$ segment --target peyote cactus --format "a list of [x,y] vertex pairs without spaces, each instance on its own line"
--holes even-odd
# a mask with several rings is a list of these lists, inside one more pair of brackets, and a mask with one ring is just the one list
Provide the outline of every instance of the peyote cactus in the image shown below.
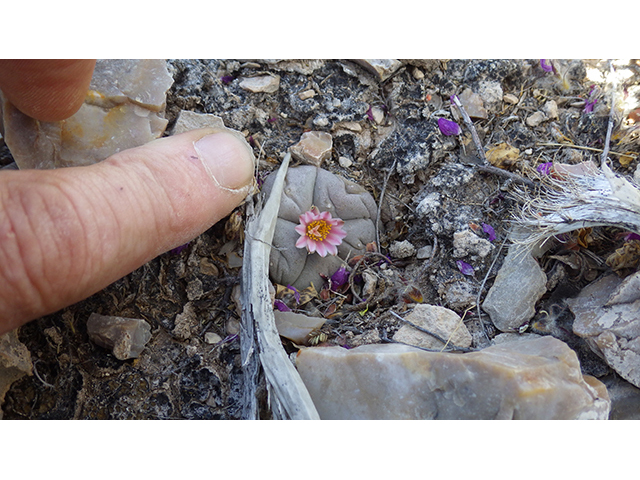
[[[344,178],[337,176],[326,170],[313,166],[300,166],[289,169],[285,182],[270,258],[270,276],[273,281],[282,285],[291,285],[298,289],[304,289],[312,283],[319,291],[323,282],[321,274],[329,277],[343,264],[343,260],[364,253],[366,244],[375,240],[376,205],[371,195],[362,187]],[[300,235],[295,229],[300,223],[300,215],[310,210],[314,205],[320,212],[329,211],[333,217],[344,220],[343,228],[347,234],[338,248],[338,256],[330,255],[322,257],[316,253],[308,253],[307,249],[295,247]],[[268,197],[275,176],[271,175],[265,180],[263,191]]]

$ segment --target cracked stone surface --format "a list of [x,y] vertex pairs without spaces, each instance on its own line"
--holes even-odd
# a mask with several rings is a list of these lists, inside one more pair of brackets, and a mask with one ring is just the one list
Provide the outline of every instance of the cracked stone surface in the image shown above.
[[0,94],[0,115],[3,124],[5,140],[17,165],[22,169],[30,168],[43,169],[87,165],[98,162],[117,152],[142,145],[161,136],[167,125],[164,115],[166,93],[173,83],[164,60],[98,60],[85,102],[77,113],[65,120],[57,122],[41,122],[28,117],[18,110]]
[[366,345],[349,350],[339,347],[301,349],[295,363],[322,419],[607,419],[611,403],[605,386],[593,377],[582,375],[576,354],[563,342],[549,336],[501,344],[476,352],[461,354],[427,352],[403,345],[391,344]]
[[[587,286],[575,299],[568,299],[567,303],[575,316],[573,330],[575,334],[585,339],[592,350],[599,355],[622,377],[637,387],[640,387],[640,300],[637,293],[633,296],[629,295],[629,285],[635,285],[638,280],[638,273],[623,280],[616,275],[608,275]],[[634,300],[622,304],[621,300]]]

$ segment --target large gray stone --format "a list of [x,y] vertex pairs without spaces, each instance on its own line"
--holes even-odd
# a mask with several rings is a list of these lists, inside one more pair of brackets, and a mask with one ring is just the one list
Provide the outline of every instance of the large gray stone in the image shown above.
[[[568,299],[567,303],[575,316],[573,330],[575,334],[585,339],[590,348],[601,357],[622,377],[637,387],[640,387],[640,302],[630,287],[637,286],[637,276],[633,275],[624,280],[614,274],[605,276],[589,285],[574,299]],[[634,300],[629,303],[625,303],[624,300]]]
[[511,332],[518,331],[520,327],[527,324],[535,314],[535,303],[545,294],[547,277],[530,253],[520,250],[516,247],[511,247],[497,276],[482,305],[483,310],[488,313],[494,325],[502,332]]
[[166,93],[173,82],[164,60],[98,60],[85,102],[77,113],[65,120],[57,122],[41,122],[26,116],[0,95],[0,117],[3,123],[5,139],[15,161],[21,169],[30,168],[44,169],[93,164],[123,150],[139,146],[161,136],[167,124],[164,114]]
[[[305,290],[312,282],[319,291],[323,282],[321,273],[329,277],[343,265],[343,260],[365,252],[366,244],[375,240],[375,221],[377,214],[377,208],[372,196],[362,187],[346,179],[314,166],[300,166],[289,169],[286,178],[277,221],[270,258],[270,276],[273,281],[282,285],[291,285],[300,290]],[[297,248],[295,244],[300,235],[294,229],[299,223],[299,216],[315,205],[321,211],[329,211],[334,219],[338,217],[345,222],[343,228],[348,234],[338,248],[338,256],[329,255],[322,257],[316,253],[310,254],[303,248]],[[271,174],[265,181],[263,189],[267,197],[270,193],[275,176]]]
[[296,360],[298,370],[322,419],[608,419],[610,401],[605,386],[595,378],[582,375],[577,355],[564,342],[548,336],[540,338],[522,340],[489,347],[481,351],[462,354],[428,352],[400,344],[373,344],[348,350],[341,347],[309,348],[300,351]]

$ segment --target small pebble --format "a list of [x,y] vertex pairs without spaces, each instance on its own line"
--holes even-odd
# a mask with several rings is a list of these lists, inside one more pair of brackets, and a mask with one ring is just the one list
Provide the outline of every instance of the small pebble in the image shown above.
[[313,89],[309,89],[298,93],[298,98],[299,96],[300,100],[305,100],[313,97],[317,94],[316,93]]
[[384,117],[384,112],[380,107],[374,106],[373,106],[371,110],[375,123],[379,125],[383,123]]
[[213,332],[208,332],[204,334],[204,339],[207,344],[216,344],[222,341],[222,337],[219,335]]
[[294,158],[307,164],[320,166],[324,160],[330,159],[332,148],[332,137],[329,133],[317,131],[311,131],[303,134],[300,141],[295,145],[291,147],[291,153]]
[[546,120],[546,116],[540,111],[536,111],[538,112],[535,112],[526,119],[526,124],[531,127],[535,127],[539,125]]
[[427,245],[417,250],[416,257],[418,259],[427,259],[431,257],[433,250],[433,246],[431,245]]
[[393,242],[390,247],[389,250],[390,255],[394,257],[399,259],[406,258],[413,256],[416,252],[415,247],[410,241],[405,240],[400,242],[396,241]]
[[518,97],[512,94],[505,94],[503,97],[504,102],[507,103],[514,105],[516,105],[518,102],[519,101]]
[[346,168],[348,168],[352,166],[353,164],[352,160],[346,157],[342,156],[340,157],[339,157],[338,161],[341,167]]
[[326,115],[319,115],[314,118],[313,123],[315,126],[320,127],[326,127],[329,123],[329,121]]
[[541,110],[545,114],[548,119],[557,119],[558,117],[558,108],[557,103],[553,100],[548,100],[543,106]]
[[278,75],[272,75],[270,74],[261,76],[245,78],[242,79],[239,85],[242,88],[253,93],[273,93],[277,92],[279,88],[280,78]]
[[413,77],[417,80],[420,80],[424,78],[424,74],[420,68],[415,67],[412,72]]

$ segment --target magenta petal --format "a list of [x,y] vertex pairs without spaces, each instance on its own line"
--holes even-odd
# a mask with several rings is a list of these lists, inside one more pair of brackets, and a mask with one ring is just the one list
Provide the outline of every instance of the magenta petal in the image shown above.
[[330,277],[331,281],[332,288],[336,289],[344,285],[348,280],[350,274],[345,267],[341,267]]
[[292,310],[285,304],[285,303],[278,299],[277,298],[274,302],[274,305],[276,309],[282,312],[288,312]]
[[461,273],[465,275],[473,275],[475,272],[473,267],[465,262],[459,259],[456,263]]
[[540,61],[540,65],[543,70],[547,72],[551,72],[553,71],[553,67],[550,61],[546,59],[541,59]]
[[443,134],[446,136],[459,135],[461,132],[461,128],[456,122],[448,120],[444,118],[438,118],[438,125],[441,132]]
[[541,164],[536,167],[537,172],[543,175],[549,175],[551,171],[552,165],[553,167],[553,162],[547,162]]
[[488,239],[491,243],[492,242],[496,239],[496,236],[494,228],[491,225],[484,223],[482,225],[483,231],[488,235]]

